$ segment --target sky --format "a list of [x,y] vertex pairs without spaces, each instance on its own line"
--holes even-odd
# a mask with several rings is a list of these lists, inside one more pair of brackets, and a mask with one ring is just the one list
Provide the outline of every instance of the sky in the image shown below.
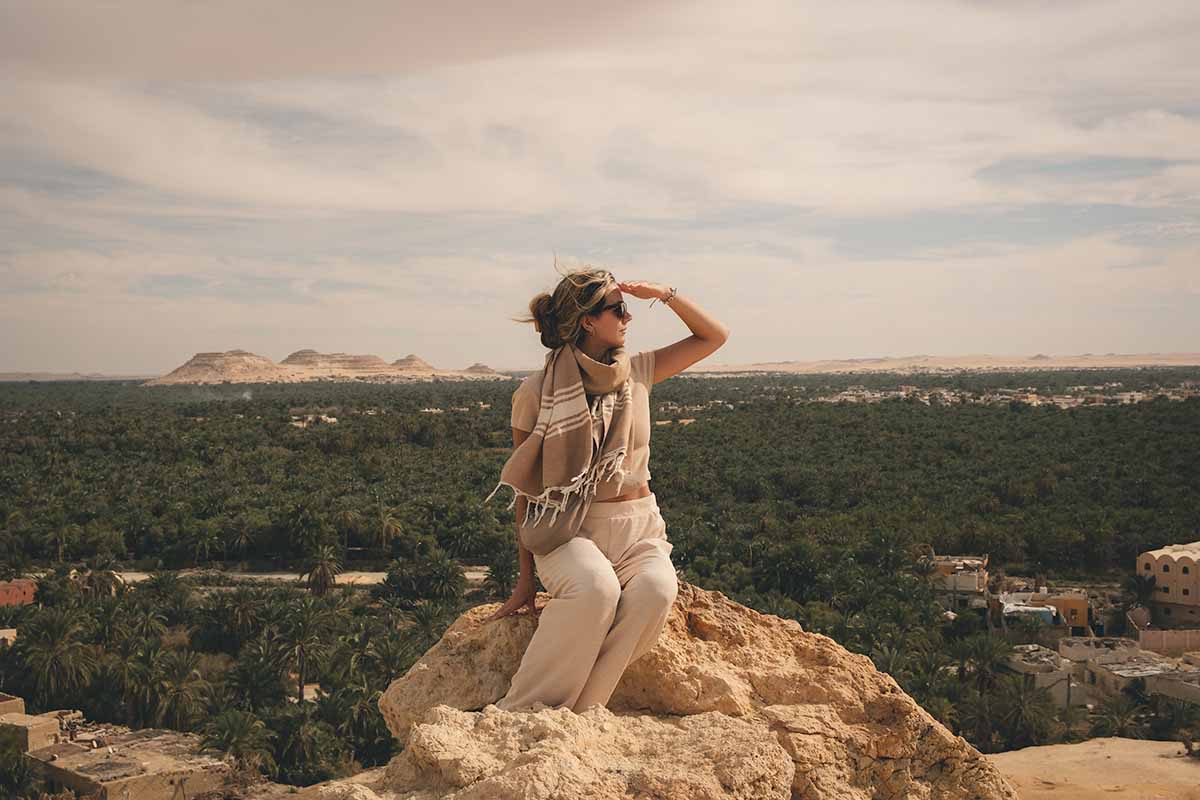
[[[1200,348],[1200,5],[1193,0],[1010,2],[702,2],[519,0],[510,3],[273,0],[0,0],[0,369],[162,374],[199,352],[243,349],[278,360],[301,348],[398,358],[413,352],[440,368],[536,369],[545,352],[531,326],[515,323],[535,293],[553,288],[559,266],[606,266],[620,278],[671,284],[732,330],[711,364],[915,355],[1195,352]],[[671,308],[634,300],[627,349],[657,349],[689,333]]]

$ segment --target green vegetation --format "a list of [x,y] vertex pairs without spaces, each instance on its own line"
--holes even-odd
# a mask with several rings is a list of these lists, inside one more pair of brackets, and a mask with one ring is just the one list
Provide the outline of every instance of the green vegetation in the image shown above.
[[[0,384],[0,578],[39,570],[38,608],[0,609],[0,624],[20,624],[18,646],[0,656],[0,689],[25,696],[35,708],[79,706],[93,719],[196,731],[246,769],[303,784],[387,760],[394,746],[375,705],[380,692],[412,663],[466,604],[507,596],[517,572],[508,497],[483,505],[511,445],[508,412],[513,383],[339,384],[151,388],[114,384]],[[1128,391],[1198,379],[1196,369],[932,376],[772,376],[669,380],[653,389],[654,416],[696,418],[696,424],[655,426],[652,473],[682,577],[764,611],[794,618],[874,660],[933,714],[985,750],[1016,747],[1080,735],[1089,723],[1055,711],[1046,695],[998,672],[1008,647],[969,615],[947,623],[938,608],[922,552],[991,553],[993,569],[1124,581],[1137,552],[1200,537],[1200,399],[1062,409],[1021,405],[926,405],[904,400],[855,405],[799,402],[856,384],[885,390],[902,384],[967,389],[1038,387],[1044,391],[1120,382]],[[1096,730],[1182,731],[1193,723],[1154,722],[1177,712],[1134,701],[1136,714],[1114,705],[1089,722]],[[192,567],[294,571],[305,587],[254,588],[169,571]],[[341,571],[386,569],[387,580],[368,591],[338,586]],[[156,571],[151,580],[126,588],[112,577],[114,568]],[[463,564],[487,566],[486,587],[467,593]],[[292,415],[326,413],[339,421],[296,428]],[[322,686],[317,702],[300,701],[305,682]]]

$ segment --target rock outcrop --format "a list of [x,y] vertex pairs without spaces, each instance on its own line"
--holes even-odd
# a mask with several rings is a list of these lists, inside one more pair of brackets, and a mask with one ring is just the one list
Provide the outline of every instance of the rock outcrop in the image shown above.
[[469,373],[484,374],[498,374],[496,371],[486,365],[477,362],[466,368],[464,371]]
[[384,373],[392,371],[388,363],[378,356],[372,355],[354,355],[343,353],[324,354],[310,349],[305,349],[293,353],[282,361],[281,365],[300,367],[328,373]]
[[412,354],[391,364],[378,356],[340,353],[321,353],[312,349],[303,349],[293,353],[277,364],[266,358],[243,350],[235,350],[222,353],[199,353],[182,366],[167,375],[148,381],[143,385],[243,383],[295,383],[309,381],[349,381],[387,383],[409,383],[436,380],[509,380],[508,376],[497,373],[480,363],[467,370],[437,370],[420,358]]
[[184,364],[166,375],[150,381],[145,385],[190,384],[281,380],[287,378],[290,371],[265,357],[239,349],[223,352],[204,352],[196,354]]
[[427,362],[414,354],[410,354],[405,357],[397,360],[392,363],[393,367],[403,370],[420,371],[434,371],[434,368]]
[[931,717],[864,656],[849,653],[826,636],[804,632],[796,622],[754,612],[718,593],[683,584],[665,630],[654,649],[628,668],[607,708],[596,707],[578,715],[562,708],[512,714],[491,705],[503,695],[537,623],[524,615],[486,624],[494,605],[470,609],[406,674],[391,685],[379,703],[390,729],[407,747],[386,768],[304,791],[302,797],[371,800],[613,798],[816,798],[866,800],[899,798],[1017,800],[1012,788],[981,754]]

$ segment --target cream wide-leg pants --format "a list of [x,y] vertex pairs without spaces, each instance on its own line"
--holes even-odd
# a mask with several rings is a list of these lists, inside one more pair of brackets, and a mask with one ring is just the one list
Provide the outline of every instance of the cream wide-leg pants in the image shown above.
[[537,574],[552,598],[542,609],[536,629],[506,695],[495,704],[503,710],[524,710],[539,702],[551,707],[567,707],[579,712],[595,704],[606,705],[628,664],[650,650],[660,634],[677,593],[676,573],[669,556],[672,548],[654,494],[643,498],[613,502],[593,502],[577,536],[548,554],[534,557]]

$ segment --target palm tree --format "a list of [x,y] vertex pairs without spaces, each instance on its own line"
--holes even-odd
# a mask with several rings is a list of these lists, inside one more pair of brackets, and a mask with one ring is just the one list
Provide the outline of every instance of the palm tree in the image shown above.
[[280,740],[277,746],[277,759],[281,775],[285,780],[306,784],[332,777],[344,770],[346,753],[343,745],[330,725],[316,718],[311,705],[305,704],[284,709],[271,719],[271,727],[279,732]]
[[1186,735],[1190,738],[1200,732],[1200,709],[1195,704],[1154,694],[1152,702],[1153,717],[1150,722],[1150,729],[1156,738],[1173,739],[1181,735]]
[[93,648],[84,642],[86,618],[71,610],[60,608],[50,608],[39,611],[23,628],[16,644],[17,653],[28,669],[27,678],[32,682],[36,699],[43,710],[55,704],[68,702],[87,686],[97,667],[97,659]]
[[223,541],[215,524],[210,520],[198,520],[195,525],[192,535],[193,562],[197,565],[203,562],[209,562],[214,551],[223,545]]
[[140,726],[150,725],[154,720],[159,703],[160,682],[163,652],[160,638],[140,640],[134,648],[126,672],[123,677],[125,686],[125,701],[129,711],[130,720]]
[[957,717],[960,725],[959,732],[981,751],[986,753],[994,750],[995,744],[993,702],[990,696],[970,688],[956,706]]
[[976,681],[977,688],[981,691],[988,691],[995,683],[997,674],[1012,653],[1012,646],[1002,638],[981,634],[969,638],[972,643],[971,652],[971,662]]
[[290,623],[281,635],[281,640],[286,647],[291,661],[297,674],[297,703],[304,703],[303,693],[306,676],[311,665],[323,658],[328,649],[326,636],[330,620],[330,614],[317,598],[308,596],[299,598],[292,606]]
[[35,800],[40,797],[45,797],[43,784],[38,771],[32,766],[33,762],[25,757],[23,743],[19,740],[15,729],[0,730],[0,796],[11,798],[15,800]]
[[948,652],[952,662],[957,665],[957,678],[960,684],[965,684],[968,666],[971,662],[974,649],[973,639],[969,637],[956,640],[950,644]]
[[908,654],[900,649],[884,645],[873,650],[871,654],[872,659],[879,671],[887,673],[899,682],[903,675],[907,665]]
[[164,652],[161,661],[157,715],[157,723],[181,731],[189,731],[203,709],[202,697],[209,684],[199,673],[199,656],[189,650]]
[[404,616],[409,626],[404,632],[412,647],[422,654],[438,641],[447,624],[447,611],[445,607],[431,602],[421,602],[404,612]]
[[351,533],[355,533],[359,532],[363,522],[362,516],[359,512],[347,507],[336,512],[333,519],[336,527],[344,532],[344,537],[343,548],[349,550],[349,541]]
[[310,557],[306,566],[306,577],[310,591],[314,596],[324,596],[336,583],[336,576],[341,570],[341,562],[335,545],[329,544],[320,544]]
[[263,721],[250,712],[230,708],[217,715],[204,729],[201,746],[207,750],[216,750],[229,756],[239,769],[257,771],[273,776],[276,770],[272,744],[275,734],[267,728]]
[[923,705],[942,693],[948,679],[944,670],[951,662],[938,646],[930,643],[917,649],[910,657],[906,690]]
[[1089,732],[1092,737],[1101,737],[1144,738],[1147,731],[1144,709],[1129,697],[1119,695],[1108,699],[1100,707]]
[[1055,719],[1054,703],[1048,689],[1035,687],[1022,675],[1007,675],[998,683],[997,700],[997,715],[1000,731],[1008,748],[1013,749],[1046,743]]
[[163,614],[154,608],[144,608],[134,616],[130,624],[130,633],[139,639],[146,640],[156,640],[161,638],[167,631],[166,620]]
[[395,514],[395,510],[385,507],[381,499],[377,494],[377,516],[374,528],[374,543],[379,549],[381,556],[385,554],[389,543],[402,535],[402,526],[400,520]]
[[82,533],[82,528],[75,524],[55,525],[45,536],[44,540],[47,546],[56,548],[57,554],[57,560],[60,564],[64,561],[67,548],[77,541]]
[[458,563],[448,557],[442,556],[431,560],[425,565],[424,576],[428,598],[445,603],[453,603],[461,599],[465,586],[465,578],[462,570]]
[[226,609],[228,616],[226,621],[229,630],[235,635],[239,646],[250,638],[262,625],[261,605],[262,601],[260,593],[246,587],[239,587],[227,595],[228,599]]
[[1157,591],[1156,582],[1156,576],[1134,574],[1126,582],[1125,587],[1134,597],[1137,605],[1146,606],[1153,600]]
[[322,515],[306,502],[302,502],[294,506],[289,517],[288,524],[292,545],[301,552],[312,550],[324,541],[328,533],[328,526]]
[[260,710],[274,705],[283,700],[286,693],[284,678],[286,674],[289,654],[284,642],[269,629],[261,632],[242,646],[235,666],[228,680],[229,687],[240,698],[243,705],[253,710]]
[[105,597],[90,606],[92,614],[92,623],[91,638],[98,644],[106,648],[112,647],[128,637],[130,631],[127,612],[122,598]]
[[378,706],[382,691],[371,689],[365,679],[361,679],[353,684],[340,688],[331,695],[324,695],[318,703],[318,714],[328,722],[343,739],[353,745],[353,749],[360,761],[376,763],[389,757],[393,750],[394,739],[386,725]]

